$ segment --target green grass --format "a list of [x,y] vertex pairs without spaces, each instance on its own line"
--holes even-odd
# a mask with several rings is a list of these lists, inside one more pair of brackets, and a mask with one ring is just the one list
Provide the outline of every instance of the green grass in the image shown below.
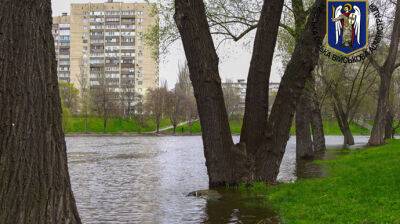
[[[338,126],[337,122],[334,120],[325,120],[324,123],[324,127],[325,135],[342,135]],[[351,125],[350,123],[350,128],[354,136],[355,135],[369,135],[369,130],[358,125],[354,123],[352,123]],[[242,120],[231,120],[230,123],[231,132],[234,134],[240,134],[241,129],[242,125]],[[193,123],[192,129],[192,133],[196,134],[200,134],[201,132],[201,128],[200,123],[201,122],[197,121]],[[189,133],[190,129],[188,125],[184,125],[178,128],[177,129],[177,134],[182,133],[182,129],[184,133]],[[294,135],[295,133],[295,129],[293,126],[291,129],[291,134]],[[169,131],[165,131],[168,133],[172,132],[172,130],[167,130]]]
[[[177,128],[176,132],[178,133],[176,134],[182,134],[180,133],[186,134],[190,133],[190,132],[194,134],[199,134],[201,133],[201,129],[200,122],[198,121],[194,121],[196,122],[193,122],[191,130],[188,124],[183,125]],[[240,134],[240,132],[242,125],[242,120],[232,120],[231,122],[230,120],[230,125],[232,133],[236,134]],[[165,131],[165,133],[172,133],[172,129]]]
[[[156,127],[155,121],[151,119],[148,119],[143,127],[140,127],[139,122],[134,119],[114,118],[110,118],[107,123],[107,127],[105,132],[104,132],[103,127],[103,119],[98,117],[88,117],[88,127],[87,132],[89,133],[133,133],[148,132],[155,131]],[[85,133],[85,119],[81,117],[69,117],[64,120],[64,129],[66,133]],[[165,127],[170,125],[169,119],[162,119],[160,127]]]
[[[336,120],[325,120],[323,123],[324,127],[324,131],[326,135],[342,135],[340,129]],[[369,135],[370,133],[370,131],[369,130],[354,123],[351,123],[350,125],[350,129],[354,136],[355,135]]]
[[263,192],[267,194],[267,200],[276,210],[284,223],[308,224],[315,223],[386,223],[400,224],[400,141],[394,140],[387,145],[351,152],[347,155],[341,156],[334,160],[324,161],[318,161],[328,170],[328,177],[317,179],[313,179],[301,180],[294,183],[277,185],[273,187],[266,187],[262,184],[256,184],[252,191],[259,192]]

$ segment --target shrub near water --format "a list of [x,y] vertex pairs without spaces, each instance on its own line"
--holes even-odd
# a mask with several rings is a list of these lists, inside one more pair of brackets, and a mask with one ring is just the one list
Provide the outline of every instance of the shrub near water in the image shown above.
[[[342,156],[335,160],[319,162],[327,168],[329,174],[326,178],[302,180],[294,183],[284,184],[269,188],[264,187],[264,191],[268,194],[267,199],[276,209],[279,213],[283,223],[395,223],[400,223],[400,141],[395,140],[384,146],[366,149],[353,152],[346,156]],[[258,183],[256,190],[262,189]]]

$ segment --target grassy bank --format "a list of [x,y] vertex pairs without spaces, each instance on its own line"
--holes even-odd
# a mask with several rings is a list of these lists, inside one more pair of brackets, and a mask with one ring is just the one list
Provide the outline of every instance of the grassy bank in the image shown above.
[[[328,120],[324,121],[324,130],[326,135],[342,135],[338,126],[337,122],[333,120]],[[353,135],[369,135],[369,130],[358,125],[354,123],[353,122],[350,126],[351,132],[352,130]],[[230,121],[230,126],[232,133],[236,134],[240,134],[241,129],[242,125],[242,121],[240,120],[232,120],[234,121]],[[197,121],[193,123],[192,129],[192,133],[195,134],[200,134],[201,132],[201,128],[200,123],[201,122]],[[187,124],[178,128],[177,131],[178,134],[182,133],[186,134],[190,133],[190,128]],[[295,134],[295,129],[296,128],[292,127],[291,132],[292,136],[293,135]],[[173,131],[168,129],[167,133],[171,133]]]
[[334,160],[317,162],[327,167],[328,173],[328,178],[301,180],[294,183],[275,186],[268,189],[263,185],[259,184],[254,186],[252,191],[265,193],[268,195],[266,200],[274,206],[281,217],[283,223],[400,223],[400,193],[399,189],[400,183],[400,141],[395,140],[384,146],[371,148],[363,150],[355,151]]
[[[84,132],[93,133],[136,133],[151,132],[156,130],[156,124],[154,120],[150,119],[146,120],[142,127],[137,120],[133,119],[114,118],[110,118],[107,123],[107,127],[105,132],[103,126],[103,119],[96,117],[89,117],[88,120],[87,130],[85,130],[85,119],[81,117],[69,117],[64,119],[64,129],[66,133],[86,133]],[[170,125],[169,119],[164,119],[161,123],[161,128],[166,127]]]
[[[147,119],[143,126],[135,119],[114,118],[110,118],[107,123],[107,127],[105,131],[103,129],[103,119],[98,117],[88,117],[88,123],[87,130],[85,130],[85,119],[81,117],[68,117],[63,120],[65,132],[73,134],[89,132],[88,133],[137,133],[151,132],[156,130],[156,125],[154,119]],[[190,127],[186,124],[177,128],[177,134],[200,134],[201,130],[200,121],[195,121],[190,131]],[[328,121],[324,121],[324,129],[326,135],[342,135],[336,121]],[[351,124],[351,130],[354,135],[368,135],[370,131],[356,124]],[[242,124],[242,120],[232,120],[230,123],[231,130],[233,134],[240,134]],[[161,123],[160,128],[171,126],[169,119],[164,119]],[[168,134],[172,133],[172,129],[163,132]],[[292,126],[291,134],[295,134],[295,130]]]

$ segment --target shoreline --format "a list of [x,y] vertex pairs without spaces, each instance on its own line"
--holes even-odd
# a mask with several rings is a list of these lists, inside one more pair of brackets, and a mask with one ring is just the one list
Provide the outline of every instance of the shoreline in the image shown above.
[[[101,136],[108,137],[137,137],[141,136],[146,137],[160,137],[173,136],[180,137],[197,136],[201,136],[201,133],[192,133],[194,134],[186,133],[183,134],[179,133],[175,134],[169,133],[159,133],[159,134],[151,132],[142,133],[126,132],[118,132],[116,133],[65,133],[65,137],[103,137]],[[240,136],[240,134],[238,133],[232,133],[232,136]],[[324,135],[327,136],[343,136],[341,135]],[[370,136],[368,135],[353,135],[356,136]],[[289,136],[293,137],[296,135],[291,135]]]
[[[185,134],[176,134],[162,133],[158,133],[160,134],[149,132],[151,133],[143,133],[119,132],[117,133],[65,133],[65,137],[137,137],[141,136],[146,137],[156,137],[175,136],[180,136],[184,137],[189,136],[201,136],[201,133]],[[235,136],[240,134],[231,134]]]

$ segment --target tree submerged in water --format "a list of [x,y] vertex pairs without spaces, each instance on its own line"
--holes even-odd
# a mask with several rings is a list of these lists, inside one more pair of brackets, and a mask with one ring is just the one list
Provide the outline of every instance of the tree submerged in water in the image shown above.
[[198,108],[202,130],[203,141],[210,186],[218,186],[228,184],[236,184],[241,182],[258,181],[275,182],[289,136],[289,132],[296,106],[306,83],[319,58],[319,47],[325,34],[325,1],[318,0],[311,9],[306,25],[297,42],[291,59],[288,64],[272,109],[271,114],[268,114],[268,86],[272,62],[283,5],[283,1],[276,0],[270,1],[264,1],[255,37],[253,55],[248,76],[247,87],[246,106],[240,143],[236,145],[233,143],[228,121],[228,117],[225,106],[218,67],[219,60],[212,39],[203,1],[191,0],[187,1],[175,0],[175,20],[178,27],[185,51]]

